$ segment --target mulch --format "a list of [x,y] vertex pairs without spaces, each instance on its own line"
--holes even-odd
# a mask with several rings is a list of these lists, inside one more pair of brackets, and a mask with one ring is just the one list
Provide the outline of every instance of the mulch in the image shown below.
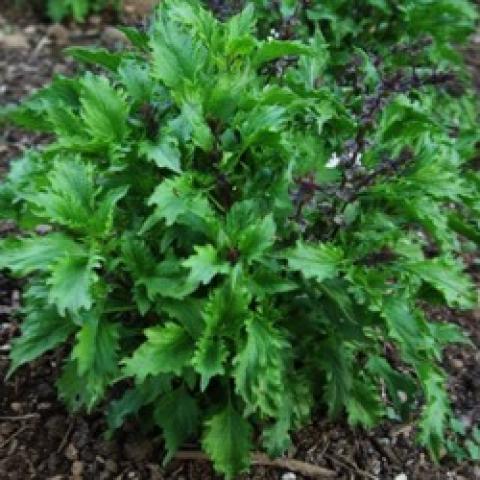
[[[90,414],[69,414],[57,399],[54,382],[61,364],[62,352],[58,350],[23,368],[12,379],[0,381],[0,480],[160,480],[164,479],[201,480],[217,478],[208,463],[200,461],[175,461],[165,468],[160,465],[164,447],[159,432],[146,434],[135,421],[128,422],[111,441],[104,438],[105,424],[100,411]],[[291,457],[334,470],[338,479],[455,480],[480,480],[480,466],[469,462],[459,463],[445,457],[438,465],[431,462],[427,454],[415,444],[415,425],[389,422],[370,432],[351,428],[342,421],[331,423],[320,412],[311,424],[296,434],[293,449],[288,453]],[[78,68],[71,60],[62,55],[63,48],[72,44],[94,44],[117,47],[122,39],[110,25],[113,17],[92,16],[86,25],[50,25],[30,11],[15,12],[9,7],[10,1],[0,0],[0,106],[19,100],[46,83],[56,74],[68,75]],[[474,347],[448,347],[442,363],[449,374],[449,388],[455,412],[468,425],[480,422],[480,311],[469,313],[437,308],[428,310],[431,317],[439,321],[450,321],[461,325],[471,337]],[[9,366],[8,355],[11,339],[18,334],[18,320],[15,314],[20,304],[20,284],[0,275],[0,375],[3,379]],[[8,167],[9,162],[30,147],[49,141],[47,136],[29,134],[11,126],[0,130],[0,176]],[[270,467],[255,467],[250,474],[240,477],[245,480],[276,479],[291,480],[304,478],[300,474]],[[467,50],[480,88],[480,38]],[[474,257],[468,259],[472,273],[480,286],[480,266]],[[0,223],[0,235],[14,227]],[[1,44],[6,35],[10,36],[10,44]]]

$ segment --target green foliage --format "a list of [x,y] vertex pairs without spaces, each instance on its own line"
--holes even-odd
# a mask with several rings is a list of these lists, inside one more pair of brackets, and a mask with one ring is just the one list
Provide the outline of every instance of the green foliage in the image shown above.
[[[21,126],[53,135],[52,143],[15,161],[0,187],[0,217],[15,220],[24,233],[0,240],[0,268],[27,279],[21,336],[13,342],[11,371],[61,344],[71,348],[56,386],[69,408],[96,408],[113,385],[124,394],[107,405],[107,419],[111,432],[135,414],[163,431],[167,462],[187,439],[197,436],[218,470],[230,478],[249,467],[250,451],[258,440],[270,455],[280,455],[289,447],[291,433],[307,421],[313,408],[322,402],[331,417],[345,413],[350,424],[371,427],[393,412],[403,418],[415,414],[420,401],[419,440],[437,459],[451,429],[452,416],[440,362],[444,346],[451,342],[468,342],[456,326],[430,320],[420,305],[430,302],[463,309],[475,306],[479,296],[460,261],[463,241],[478,242],[480,179],[470,163],[480,138],[476,121],[477,101],[468,89],[467,76],[452,47],[473,29],[474,11],[467,1],[356,1],[282,2],[269,18],[263,18],[261,1],[223,22],[193,0],[163,0],[148,33],[125,30],[135,48],[118,53],[86,48],[70,49],[69,54],[105,73],[86,73],[70,79],[60,77],[18,106],[1,113]],[[271,27],[278,28],[280,39],[267,39]],[[41,224],[51,226],[47,234],[34,233]],[[475,456],[478,441],[465,447]],[[396,353],[385,356],[385,341]]]
[[89,14],[101,11],[109,7],[119,8],[122,0],[13,0],[20,7],[27,2],[32,5],[34,9],[47,16],[54,22],[60,22],[68,18],[72,18],[78,22],[84,22]]
[[118,0],[47,0],[47,11],[48,15],[52,20],[57,22],[62,20],[66,17],[72,17],[77,21],[84,21],[87,15],[91,12],[96,12],[102,10],[110,4],[118,3]]

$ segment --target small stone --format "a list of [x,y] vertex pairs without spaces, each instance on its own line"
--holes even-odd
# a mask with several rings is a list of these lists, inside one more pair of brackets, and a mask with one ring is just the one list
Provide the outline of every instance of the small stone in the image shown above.
[[37,29],[35,25],[29,25],[24,29],[24,33],[27,35],[32,35],[36,33]]
[[28,41],[25,35],[21,33],[17,33],[5,34],[0,33],[0,46],[5,48],[16,49],[28,49],[29,45]]
[[45,224],[40,224],[35,227],[35,232],[40,235],[44,235],[51,232],[53,228],[52,227],[51,225]]
[[297,477],[296,477],[295,473],[291,472],[286,472],[288,473],[284,473],[281,478],[283,480],[296,480]]
[[102,38],[104,42],[109,43],[119,43],[126,44],[129,42],[125,34],[116,28],[110,26],[106,26],[102,34]]
[[99,15],[91,15],[89,18],[89,22],[91,25],[98,26],[102,23],[102,17]]
[[455,358],[451,360],[451,364],[453,368],[457,370],[462,370],[464,367],[464,363],[460,360]]
[[67,29],[62,25],[57,23],[50,26],[47,31],[47,35],[54,40],[56,44],[60,46],[67,45],[69,40],[69,33]]
[[23,407],[22,403],[18,402],[12,402],[10,406],[12,410],[13,411],[17,413],[21,413],[23,409]]
[[125,0],[123,3],[123,8],[125,12],[130,15],[134,15],[138,17],[143,17],[150,14],[155,6],[158,2],[158,0]]
[[406,474],[404,473],[400,473],[402,474],[397,475],[394,480],[408,480],[408,478]]
[[118,467],[116,462],[110,459],[105,461],[105,469],[110,472],[112,473],[116,473],[118,471]]
[[64,75],[68,74],[69,70],[69,69],[66,65],[62,64],[58,64],[54,67],[53,71],[55,74]]
[[83,462],[78,461],[74,461],[76,462],[73,462],[71,471],[73,476],[78,477],[82,475],[84,470],[84,466]]
[[76,447],[71,443],[67,446],[67,447],[65,451],[65,455],[68,460],[73,461],[77,459],[78,457],[78,451]]

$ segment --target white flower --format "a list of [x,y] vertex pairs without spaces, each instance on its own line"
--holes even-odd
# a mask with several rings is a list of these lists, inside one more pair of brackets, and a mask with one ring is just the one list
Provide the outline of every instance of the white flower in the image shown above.
[[339,158],[337,154],[335,151],[326,164],[326,168],[332,169],[337,167],[340,163],[340,156]]

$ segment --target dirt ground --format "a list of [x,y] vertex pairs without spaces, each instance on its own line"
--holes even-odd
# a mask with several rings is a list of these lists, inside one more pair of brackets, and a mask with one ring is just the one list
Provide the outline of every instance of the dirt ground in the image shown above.
[[[175,461],[166,468],[161,467],[163,446],[161,436],[143,435],[140,426],[134,422],[126,424],[113,440],[107,441],[103,436],[105,425],[100,411],[89,415],[70,415],[56,399],[54,381],[62,356],[59,350],[24,368],[12,380],[0,381],[0,480],[156,480],[167,479],[200,480],[217,478],[207,462]],[[467,462],[459,464],[445,458],[438,466],[415,444],[415,428],[410,424],[389,423],[368,433],[359,429],[354,430],[342,423],[328,423],[320,413],[312,423],[297,434],[291,457],[334,470],[338,479],[447,480],[480,480],[480,466]],[[62,49],[68,45],[92,44],[119,47],[123,38],[111,25],[118,21],[113,14],[91,17],[86,25],[52,25],[27,10],[13,12],[10,0],[0,0],[0,105],[15,102],[46,83],[56,74],[70,74],[78,68],[72,61],[62,56]],[[474,347],[450,347],[445,354],[444,367],[450,373],[449,388],[455,411],[468,425],[480,422],[480,310],[467,314],[444,309],[430,311],[431,316],[439,321],[449,321],[459,324],[470,334]],[[0,377],[4,377],[8,367],[9,342],[18,332],[16,313],[20,299],[20,285],[0,275]],[[45,136],[28,134],[17,129],[8,127],[0,130],[0,176],[8,167],[8,163],[25,149],[49,140]],[[257,467],[242,479],[264,479],[301,480],[301,475],[269,467]],[[466,51],[477,83],[480,89],[480,34]],[[135,7],[135,1],[128,1],[128,22],[141,22],[142,15]],[[468,259],[472,273],[480,286],[480,263],[473,257]],[[0,223],[0,236],[13,226]]]

